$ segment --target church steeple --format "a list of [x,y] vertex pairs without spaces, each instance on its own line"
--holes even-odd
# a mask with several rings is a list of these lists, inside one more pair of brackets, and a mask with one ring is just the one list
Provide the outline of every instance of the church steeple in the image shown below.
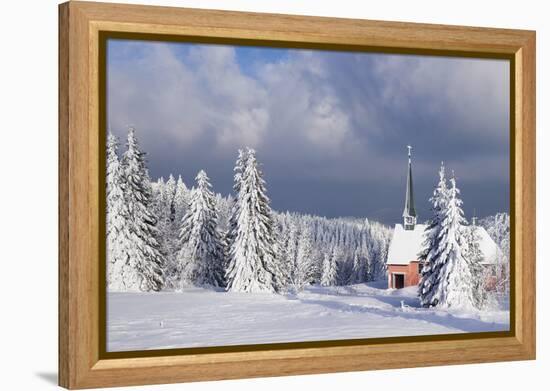
[[416,220],[417,216],[414,204],[413,187],[412,169],[411,154],[412,147],[407,145],[408,151],[408,168],[406,190],[406,194],[405,205],[403,213],[404,225],[405,230],[413,230],[416,224]]

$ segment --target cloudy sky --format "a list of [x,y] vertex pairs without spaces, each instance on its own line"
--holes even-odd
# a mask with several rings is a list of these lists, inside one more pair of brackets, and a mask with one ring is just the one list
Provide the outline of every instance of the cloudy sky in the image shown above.
[[406,145],[412,145],[416,204],[420,222],[430,217],[428,199],[437,180],[437,172],[441,161],[454,172],[461,189],[467,218],[476,210],[480,217],[509,209],[509,62],[494,60],[305,50],[109,40],[107,58],[108,126],[124,141],[127,125],[135,126],[142,147],[147,153],[152,178],[181,174],[188,186],[192,186],[198,169],[206,169],[216,191],[228,195],[232,186],[232,171],[238,148],[247,146],[255,148],[264,171],[273,208],[280,211],[289,210],[333,217],[340,216],[368,217],[390,224],[400,222],[404,203],[406,168]]

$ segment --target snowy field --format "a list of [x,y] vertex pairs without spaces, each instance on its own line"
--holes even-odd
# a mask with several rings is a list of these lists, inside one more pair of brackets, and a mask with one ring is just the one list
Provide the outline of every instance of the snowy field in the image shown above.
[[148,293],[108,293],[108,351],[117,351],[250,344],[419,335],[509,330],[509,312],[504,310],[488,312],[466,313],[417,308],[416,287],[393,290],[379,288],[386,283],[371,283],[342,287],[310,287],[298,295],[282,295],[219,292],[197,288],[190,288],[180,292]]

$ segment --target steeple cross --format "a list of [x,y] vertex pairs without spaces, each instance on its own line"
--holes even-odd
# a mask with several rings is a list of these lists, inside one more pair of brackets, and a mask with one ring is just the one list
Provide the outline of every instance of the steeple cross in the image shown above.
[[413,146],[407,145],[408,150],[408,154],[409,158],[411,157],[411,153],[412,147]]

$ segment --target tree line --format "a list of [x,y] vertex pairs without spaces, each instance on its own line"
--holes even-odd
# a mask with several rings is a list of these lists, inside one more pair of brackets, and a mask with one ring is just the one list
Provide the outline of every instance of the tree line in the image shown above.
[[109,291],[159,291],[163,289],[179,289],[188,285],[205,286],[241,292],[298,292],[311,283],[327,286],[359,283],[381,278],[385,275],[385,262],[392,231],[384,225],[366,220],[349,218],[330,219],[323,217],[288,212],[279,213],[271,209],[265,180],[254,150],[247,148],[239,151],[235,165],[233,194],[225,196],[213,193],[209,177],[203,169],[197,174],[193,188],[189,189],[181,178],[170,175],[166,181],[162,178],[155,182],[151,182],[146,165],[145,153],[140,150],[134,128],[129,128],[125,152],[119,157],[119,143],[116,137],[109,133],[107,145],[107,280]]

